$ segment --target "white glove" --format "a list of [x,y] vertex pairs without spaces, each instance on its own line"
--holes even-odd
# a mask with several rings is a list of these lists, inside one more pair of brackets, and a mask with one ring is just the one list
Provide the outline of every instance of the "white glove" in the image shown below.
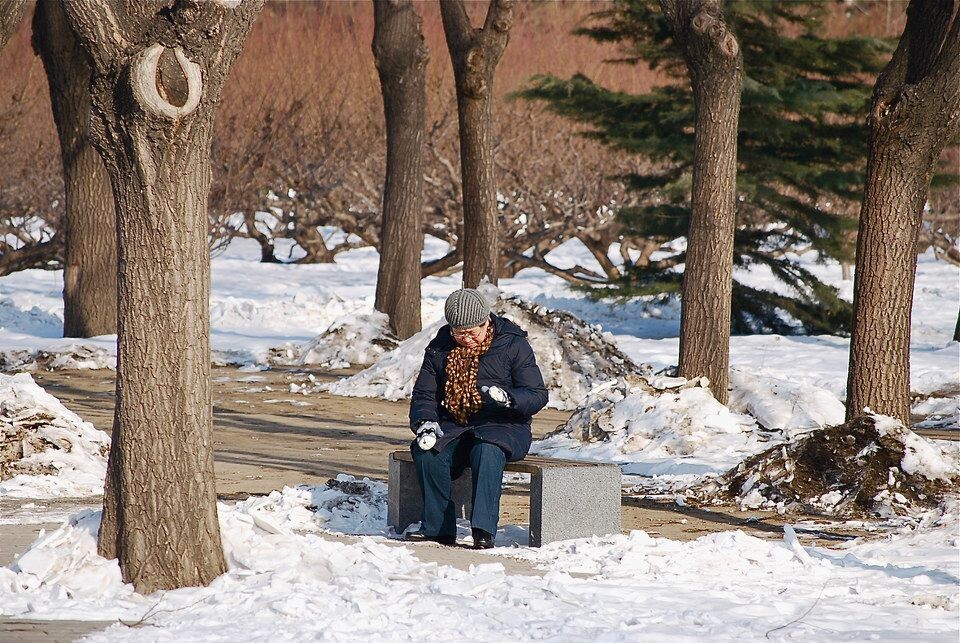
[[501,406],[509,408],[511,405],[511,399],[508,393],[503,389],[497,386],[484,386],[480,387],[481,394],[482,393],[495,403]]
[[443,432],[438,423],[433,421],[428,421],[421,424],[416,430],[417,442],[418,446],[423,450],[431,450],[436,443],[438,438],[443,437]]

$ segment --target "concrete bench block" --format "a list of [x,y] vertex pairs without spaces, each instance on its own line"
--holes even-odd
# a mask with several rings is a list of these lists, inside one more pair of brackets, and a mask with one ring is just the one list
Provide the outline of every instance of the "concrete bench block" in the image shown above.
[[555,541],[609,534],[619,534],[621,530],[621,474],[617,465],[565,467],[561,465],[542,468],[531,475],[530,506],[530,546],[538,547]]
[[[388,526],[392,527],[395,533],[401,534],[412,524],[420,521],[422,512],[422,496],[415,466],[409,453],[398,452],[408,457],[401,459],[397,457],[398,453],[394,453],[389,456],[388,467]],[[470,471],[469,469],[452,483],[452,494],[457,518],[469,519],[472,508],[472,495]]]
[[[529,473],[531,477],[530,493],[529,546],[540,546],[554,541],[618,533],[621,529],[621,513],[620,470],[616,465],[586,463],[575,461],[530,457],[522,461],[507,463],[506,471]],[[421,520],[422,500],[420,488],[411,454],[406,451],[396,451],[389,456],[388,513],[388,524],[397,534],[402,533],[412,524]],[[471,472],[467,468],[462,476],[453,481],[452,494],[458,518],[468,519],[471,511]]]

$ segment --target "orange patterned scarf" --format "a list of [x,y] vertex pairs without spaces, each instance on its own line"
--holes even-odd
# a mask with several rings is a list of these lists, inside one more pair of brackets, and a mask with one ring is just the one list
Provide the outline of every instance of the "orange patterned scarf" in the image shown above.
[[463,425],[467,424],[469,417],[482,407],[483,401],[478,390],[477,381],[480,356],[486,353],[492,343],[494,332],[492,322],[482,343],[473,349],[458,345],[449,353],[445,367],[446,379],[443,404],[450,412],[457,423]]

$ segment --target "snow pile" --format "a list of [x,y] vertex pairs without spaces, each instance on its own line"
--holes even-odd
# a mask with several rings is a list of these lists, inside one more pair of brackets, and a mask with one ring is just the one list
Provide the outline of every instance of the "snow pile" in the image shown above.
[[614,462],[620,464],[622,473],[650,478],[633,482],[649,491],[681,491],[709,477],[721,474],[750,456],[827,424],[843,422],[844,406],[831,392],[816,386],[775,377],[769,374],[731,370],[730,405],[719,404],[707,388],[705,380],[649,376],[617,379],[592,391],[565,424],[533,445],[533,453],[553,457]]
[[550,395],[549,407],[572,410],[597,386],[616,378],[638,373],[642,370],[619,349],[611,334],[602,332],[602,326],[588,324],[568,312],[553,309],[514,296],[500,298],[494,306],[496,311],[515,322],[526,331]]
[[925,428],[960,429],[960,390],[956,390],[950,397],[932,396],[917,401],[911,405],[910,415],[924,418],[915,424],[913,428]]
[[[609,333],[603,333],[600,326],[587,324],[567,312],[550,309],[514,296],[508,297],[500,295],[492,306],[495,312],[513,321],[526,331],[550,395],[548,406],[560,409],[573,409],[596,386],[612,379],[639,372],[640,368],[620,350]],[[387,353],[373,366],[351,377],[332,383],[322,385],[322,389],[337,395],[364,397],[376,397],[393,400],[409,397],[423,358],[425,348],[444,324],[444,320],[438,320]],[[486,293],[492,300],[498,291],[491,289]]]
[[867,416],[844,424],[807,433],[787,444],[776,446],[748,459],[716,480],[707,482],[694,492],[698,497],[712,501],[735,500],[743,508],[774,508],[780,512],[799,511],[842,517],[912,515],[924,510],[936,509],[955,490],[960,478],[960,456],[955,445],[943,448],[907,429],[897,421],[883,416]]
[[82,343],[37,350],[15,350],[0,352],[0,370],[34,372],[40,370],[95,370],[116,368],[116,353],[101,346]]
[[400,343],[397,348],[384,354],[374,365],[352,376],[333,382],[320,384],[315,388],[337,395],[352,397],[372,397],[390,400],[397,400],[409,397],[412,392],[413,385],[422,363],[425,349],[445,322],[441,319],[426,327],[418,333]]
[[[95,551],[100,512],[81,512],[60,529],[42,536],[8,568],[0,570],[0,614],[17,618],[115,620],[139,623],[133,628],[118,624],[92,636],[92,640],[418,640],[426,634],[445,639],[512,640],[761,639],[765,638],[834,639],[952,640],[956,635],[957,603],[956,536],[943,528],[924,532],[921,550],[914,534],[898,534],[885,543],[856,544],[839,551],[804,547],[787,533],[783,541],[764,541],[738,531],[712,534],[687,543],[652,537],[643,532],[554,543],[540,549],[493,550],[488,562],[463,570],[418,560],[410,547],[392,546],[367,538],[348,544],[287,530],[283,509],[265,529],[242,502],[235,506],[219,505],[220,522],[229,571],[206,588],[188,588],[142,596],[123,583],[116,561],[99,558]],[[544,571],[542,575],[507,575],[496,553],[527,559]],[[897,559],[907,553],[908,567]]]
[[252,497],[237,504],[235,509],[249,515],[258,527],[270,533],[286,533],[315,531],[323,529],[350,534],[388,534],[386,523],[387,499],[386,483],[365,479],[359,480],[344,473],[322,486],[300,485],[294,488],[284,487],[282,491],[273,491],[268,496]]
[[372,313],[349,315],[339,318],[324,332],[306,344],[296,347],[284,365],[317,365],[323,368],[340,369],[356,365],[366,366],[375,363],[383,354],[396,349],[400,342],[393,334],[389,327],[388,315],[375,311]]
[[39,498],[74,497],[102,494],[110,440],[109,436],[64,407],[60,402],[35,383],[30,375],[25,373],[12,376],[0,375],[0,491],[0,497]]
[[731,369],[729,375],[731,389],[728,405],[732,411],[751,415],[762,428],[783,430],[789,433],[842,423],[845,416],[845,407],[842,401],[829,390],[811,384],[782,378],[761,372],[748,372],[738,369]]
[[647,476],[676,476],[675,482],[683,486],[691,484],[705,474],[723,472],[750,454],[762,451],[770,442],[782,440],[779,434],[762,430],[750,415],[735,413],[718,402],[700,381],[688,381],[682,378],[650,378],[634,377],[614,381],[590,394],[564,425],[533,445],[533,453],[552,457],[619,462],[624,473]]

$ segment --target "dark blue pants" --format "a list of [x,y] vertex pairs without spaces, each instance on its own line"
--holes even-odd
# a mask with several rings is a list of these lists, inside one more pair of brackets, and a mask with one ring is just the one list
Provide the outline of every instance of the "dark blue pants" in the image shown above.
[[451,497],[452,480],[460,476],[466,467],[470,468],[472,476],[472,499],[471,526],[495,534],[497,530],[503,473],[506,462],[506,454],[499,446],[481,441],[468,432],[453,440],[439,453],[435,450],[423,451],[413,442],[411,448],[423,496],[423,513],[421,519],[421,531],[430,536],[456,535],[455,507]]

